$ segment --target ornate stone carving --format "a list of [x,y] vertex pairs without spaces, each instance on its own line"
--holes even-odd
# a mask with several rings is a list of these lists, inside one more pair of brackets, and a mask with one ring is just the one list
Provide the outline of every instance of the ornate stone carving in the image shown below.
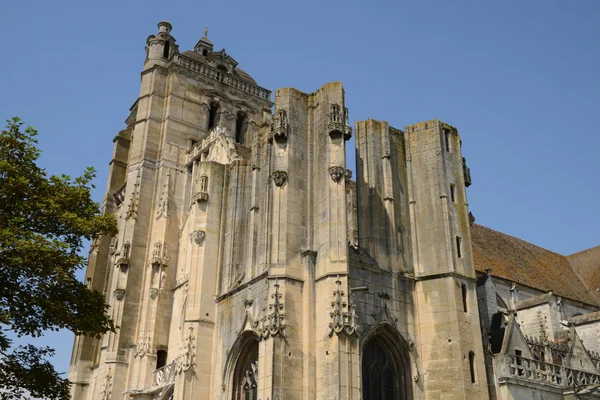
[[348,169],[345,169],[345,179],[346,183],[352,179],[352,171]]
[[281,108],[277,112],[272,124],[271,129],[268,140],[271,142],[274,140],[283,142],[287,140],[289,126],[288,121],[287,112]]
[[189,333],[184,342],[180,350],[180,354],[176,360],[176,373],[181,373],[190,370],[195,371],[195,358],[196,348],[194,334],[194,329],[191,325],[189,328]]
[[130,261],[129,257],[130,249],[130,243],[126,241],[123,245],[121,253],[121,257],[119,257],[116,263],[116,266],[122,270],[126,270],[129,266]]
[[151,339],[149,335],[149,331],[147,331],[147,335],[145,336],[139,336],[138,342],[136,350],[134,354],[134,357],[141,357],[145,356],[150,355],[152,354],[152,350]]
[[340,166],[334,166],[329,168],[329,172],[333,181],[337,183],[341,180],[345,173],[345,168]]
[[151,265],[154,267],[167,266],[168,262],[167,247],[166,243],[164,244],[160,241],[156,241],[154,245],[151,261]]
[[198,191],[195,193],[194,197],[194,201],[199,203],[208,201],[209,196],[208,195],[208,176],[204,175],[203,175],[199,177],[198,187]]
[[349,335],[349,336],[354,334],[358,328],[356,311],[355,310],[355,305],[347,303],[343,298],[345,294],[341,289],[342,282],[338,276],[336,280],[336,290],[333,292],[334,300],[331,304],[330,316],[332,321],[329,325],[330,327],[330,336],[334,333],[338,335],[343,334]]
[[338,104],[331,104],[329,114],[329,121],[327,125],[327,128],[330,136],[335,136],[343,133],[344,130],[343,117],[342,113]]
[[380,310],[377,314],[372,314],[377,324],[388,323],[393,326],[395,326],[398,319],[389,309],[386,301],[390,299],[390,295],[384,292],[382,292],[377,294],[382,301],[382,306]]
[[110,400],[112,396],[112,380],[111,369],[109,366],[109,369],[107,373],[103,379],[102,380],[102,389],[100,392],[100,399],[103,400]]
[[463,156],[462,161],[463,172],[464,178],[465,186],[468,187],[472,184],[470,172],[470,168],[468,168],[466,162],[466,158],[464,157]]
[[149,295],[152,300],[156,300],[156,299],[158,296],[159,292],[159,288],[150,288],[149,291]]
[[124,298],[126,294],[126,291],[127,290],[119,288],[121,289],[116,289],[114,292],[115,298],[120,301]]
[[205,231],[200,230],[196,230],[190,234],[190,240],[194,242],[198,245],[200,246],[204,243],[206,234],[205,235]]
[[263,314],[261,318],[254,323],[254,331],[258,334],[261,339],[266,339],[270,337],[274,337],[279,335],[283,337],[285,328],[284,321],[284,306],[281,300],[283,295],[279,293],[279,285],[276,279],[274,284],[275,292],[271,295],[272,303],[262,309]]
[[131,196],[130,200],[126,214],[125,219],[136,218],[139,204],[139,193],[140,187],[141,173],[139,169],[138,171],[133,192]]
[[352,129],[349,125],[349,113],[348,108],[344,108],[344,115],[343,113],[344,119],[344,125],[343,129],[344,137],[345,140],[349,140],[352,136]]
[[279,187],[283,186],[284,184],[287,180],[287,173],[283,171],[276,171],[272,173],[272,179],[276,186]]
[[170,170],[166,176],[164,182],[163,187],[161,192],[157,209],[157,219],[162,218],[168,217],[169,213],[169,205],[170,207],[169,201],[170,179]]

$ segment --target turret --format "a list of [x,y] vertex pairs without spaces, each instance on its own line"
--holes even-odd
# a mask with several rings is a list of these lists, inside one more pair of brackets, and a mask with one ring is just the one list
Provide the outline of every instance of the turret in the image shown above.
[[174,37],[170,35],[172,29],[172,25],[169,22],[163,21],[158,24],[159,32],[155,35],[153,34],[148,37],[146,41],[147,44],[146,49],[146,59],[145,64],[146,68],[156,64],[163,64],[171,58],[174,53],[178,52],[178,46]]
[[194,48],[194,52],[195,52],[204,56],[206,56],[213,51],[213,43],[207,38],[208,29],[206,26],[204,29],[204,35],[197,43]]

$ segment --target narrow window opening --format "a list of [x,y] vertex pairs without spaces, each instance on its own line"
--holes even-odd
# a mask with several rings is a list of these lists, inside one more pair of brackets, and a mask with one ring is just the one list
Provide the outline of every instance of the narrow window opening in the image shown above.
[[157,356],[156,369],[158,369],[164,367],[167,363],[167,356],[168,354],[166,350],[158,350],[157,352]]
[[451,151],[450,146],[450,131],[446,129],[444,129],[444,133],[445,143],[446,152],[450,152]]
[[462,258],[461,243],[461,239],[458,235],[456,238],[456,245],[458,258]]
[[207,129],[209,130],[219,125],[220,121],[220,106],[218,103],[214,102],[210,104],[209,115],[208,125]]
[[461,286],[462,298],[463,310],[466,314],[468,312],[467,301],[467,289],[466,284],[462,284]]
[[452,202],[456,202],[455,195],[455,185],[450,185],[450,194],[451,200]]
[[166,41],[164,45],[163,58],[167,59],[169,58],[170,50],[170,42],[168,41]]
[[202,51],[202,55],[205,56],[209,55],[208,54],[208,53],[207,49],[203,49]]
[[241,144],[245,144],[246,140],[246,136],[248,125],[248,119],[246,114],[241,112],[240,111],[237,115],[236,126],[236,142],[240,143]]
[[524,371],[522,367],[523,362],[522,359],[522,351],[517,349],[515,351],[517,370],[517,374],[520,376],[522,376],[524,372]]
[[471,383],[475,384],[476,383],[475,364],[475,355],[473,351],[470,351],[469,354],[469,361],[470,369]]

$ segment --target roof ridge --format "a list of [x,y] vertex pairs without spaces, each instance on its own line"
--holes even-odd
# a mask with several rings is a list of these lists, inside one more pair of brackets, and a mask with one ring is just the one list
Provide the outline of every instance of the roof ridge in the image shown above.
[[600,249],[600,245],[599,245],[592,247],[583,250],[564,256],[568,258],[569,257],[584,253],[597,249]]

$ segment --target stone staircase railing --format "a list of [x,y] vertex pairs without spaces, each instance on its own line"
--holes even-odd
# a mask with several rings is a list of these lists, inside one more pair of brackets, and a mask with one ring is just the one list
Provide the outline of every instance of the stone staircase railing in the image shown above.
[[152,385],[153,387],[165,385],[174,382],[176,370],[175,365],[175,361],[174,361],[160,368],[155,370],[153,376],[153,381]]

